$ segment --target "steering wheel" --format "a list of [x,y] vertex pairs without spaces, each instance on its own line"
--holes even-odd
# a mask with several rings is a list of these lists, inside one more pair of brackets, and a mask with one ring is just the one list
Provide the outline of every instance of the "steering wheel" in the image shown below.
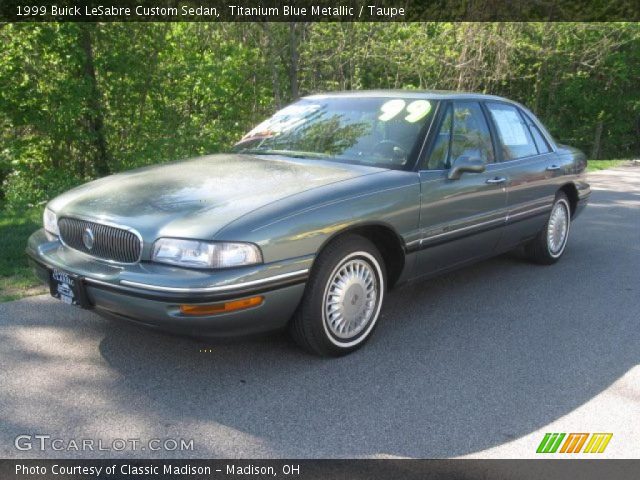
[[398,142],[391,140],[382,140],[377,143],[372,149],[372,153],[378,154],[389,158],[395,163],[405,164],[408,153],[402,145]]

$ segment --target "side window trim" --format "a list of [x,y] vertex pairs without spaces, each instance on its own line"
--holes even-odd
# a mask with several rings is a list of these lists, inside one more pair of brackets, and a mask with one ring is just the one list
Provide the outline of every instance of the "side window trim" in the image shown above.
[[[441,100],[438,105],[438,111],[436,116],[433,121],[433,126],[432,130],[425,140],[426,145],[424,146],[418,162],[418,172],[424,171],[425,172],[444,172],[449,170],[447,169],[429,169],[425,167],[436,145],[436,140],[444,121],[445,121],[447,112],[449,108],[453,108],[453,102],[450,100]],[[448,146],[451,147],[451,139]],[[452,136],[450,129],[450,137]]]
[[500,140],[498,134],[497,128],[489,111],[486,101],[480,101],[481,107],[490,132],[493,147],[494,151],[494,163],[502,163],[504,160],[502,149],[500,146]]
[[536,126],[549,146],[551,152],[556,152],[558,148],[555,140],[544,124],[530,111],[523,107],[522,109],[529,121]]
[[[546,128],[534,114],[519,104],[501,99],[492,99],[490,100],[486,100],[482,102],[484,107],[489,115],[487,116],[491,117],[490,113],[488,109],[487,103],[494,103],[508,105],[516,108],[521,113],[525,120],[525,123],[530,123],[536,127],[540,132],[549,149],[549,153],[553,153],[557,151],[557,147],[553,138]],[[504,160],[501,150],[496,158],[500,158],[499,162],[505,162],[516,161],[514,160]],[[495,128],[495,124],[493,121],[493,117],[488,120]],[[497,137],[498,145],[499,147],[499,140]]]
[[[491,121],[491,124],[495,127],[496,137],[496,141],[498,145],[499,157],[501,163],[515,162],[530,159],[540,155],[539,150],[534,137],[529,127],[529,117],[524,115],[519,106],[513,103],[501,100],[492,100],[494,99],[483,102]],[[502,144],[499,135],[497,126],[493,117],[490,113],[490,108],[488,103],[490,103],[508,106],[515,109],[527,131],[535,148],[536,152],[535,154],[528,155],[511,159],[506,159],[503,154]],[[550,152],[554,150],[550,148]]]
[[490,122],[484,108],[484,101],[480,98],[472,99],[455,100],[451,102],[453,115],[450,138],[449,155],[451,155],[451,150],[455,126],[455,111],[456,105],[471,104],[476,104],[481,113],[481,114],[485,121],[485,125],[488,131],[493,155],[493,161],[486,161],[487,166],[497,163],[497,155],[495,145],[493,141],[492,131],[490,126]]
[[[521,108],[518,108],[518,112],[529,130],[539,155],[544,155],[553,152],[552,148],[541,129],[539,128],[525,112],[523,112]],[[546,152],[541,152],[535,135],[533,134],[532,127],[536,129],[545,145],[547,150]]]
[[449,138],[447,150],[447,155],[445,159],[445,166],[448,165],[450,166],[444,170],[448,171],[451,167],[451,160],[450,160],[453,144],[454,133],[455,113],[455,102],[451,102],[448,106],[443,118],[443,122],[445,121],[449,112],[451,112],[451,121],[448,134]]
[[537,153],[537,155],[532,155],[522,158],[528,158],[532,156],[538,156],[543,154],[541,151],[535,136],[534,135],[531,127],[531,123],[527,117],[526,118],[520,108],[516,107],[516,110],[523,124],[529,133],[532,140]]
[[429,147],[436,124],[438,123],[443,101],[436,102],[436,106],[430,121],[425,124],[421,130],[419,137],[414,148],[415,154],[414,154],[411,162],[407,162],[405,166],[405,171],[421,171],[421,166],[424,160],[425,152]]

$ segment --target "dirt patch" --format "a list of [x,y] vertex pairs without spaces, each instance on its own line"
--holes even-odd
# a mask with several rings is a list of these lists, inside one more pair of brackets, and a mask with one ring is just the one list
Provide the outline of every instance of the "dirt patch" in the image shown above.
[[20,287],[13,287],[11,286],[0,289],[0,302],[3,302],[17,300],[21,298],[37,295],[48,293],[47,287],[43,285],[36,285],[38,286]]

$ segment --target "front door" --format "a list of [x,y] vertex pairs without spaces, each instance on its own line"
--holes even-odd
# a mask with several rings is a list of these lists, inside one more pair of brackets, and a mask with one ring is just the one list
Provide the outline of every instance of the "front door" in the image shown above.
[[[444,105],[444,113],[440,115],[440,126],[420,170],[421,188],[421,206],[420,223],[422,239],[419,248],[417,275],[431,274],[493,253],[500,239],[506,216],[506,189],[509,179],[503,166],[495,161],[494,147],[484,112],[479,103],[471,101],[455,101]],[[457,162],[484,162],[485,170],[479,173],[469,172],[462,173],[459,178],[451,179],[451,169]]]

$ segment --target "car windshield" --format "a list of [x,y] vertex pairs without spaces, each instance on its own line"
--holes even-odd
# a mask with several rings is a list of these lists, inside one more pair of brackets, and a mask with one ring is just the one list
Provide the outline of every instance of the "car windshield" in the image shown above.
[[420,98],[382,97],[320,96],[305,98],[281,110],[246,134],[234,147],[235,152],[240,153],[281,155],[335,161],[401,169],[417,154],[418,142],[422,130],[433,114],[435,102]]

